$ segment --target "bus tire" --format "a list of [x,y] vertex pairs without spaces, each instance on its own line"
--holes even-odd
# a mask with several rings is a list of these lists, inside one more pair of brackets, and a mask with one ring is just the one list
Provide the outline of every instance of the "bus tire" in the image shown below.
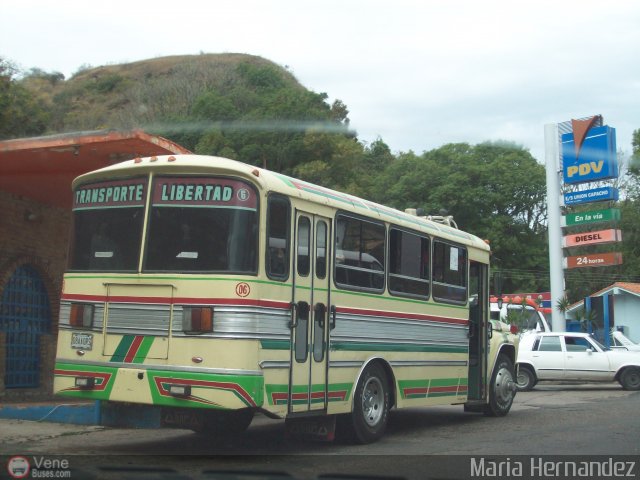
[[192,429],[198,433],[203,434],[221,441],[231,438],[235,438],[242,434],[249,426],[254,416],[254,411],[251,409],[241,409],[239,410],[213,410],[205,412],[202,427]]
[[354,442],[362,444],[375,442],[383,436],[388,420],[390,404],[390,395],[387,376],[383,367],[378,364],[374,363],[367,366],[359,379],[354,395],[354,404],[352,413],[341,418],[341,430],[349,436]]
[[515,374],[513,364],[509,358],[503,354],[499,354],[491,377],[489,396],[489,402],[485,407],[484,415],[498,417],[505,416],[509,411],[512,405],[516,392]]

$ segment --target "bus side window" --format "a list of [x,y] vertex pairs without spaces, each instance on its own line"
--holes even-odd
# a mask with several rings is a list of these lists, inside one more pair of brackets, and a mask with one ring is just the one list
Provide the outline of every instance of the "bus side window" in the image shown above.
[[433,281],[432,291],[434,299],[446,303],[465,304],[467,301],[467,252],[465,248],[445,243],[434,239],[433,244],[433,271],[432,275]]
[[358,290],[365,289],[378,292],[382,292],[384,288],[385,262],[385,226],[368,220],[355,218],[341,214],[337,216],[335,244],[335,282],[339,287]]
[[427,299],[430,293],[429,274],[429,267],[430,243],[429,238],[391,227],[389,234],[389,290],[392,295],[403,296],[413,296]]
[[290,222],[291,210],[289,201],[286,197],[275,195],[269,196],[267,215],[267,251],[265,256],[266,262],[265,266],[268,277],[279,280],[286,280],[289,276],[290,256],[289,252],[290,246]]

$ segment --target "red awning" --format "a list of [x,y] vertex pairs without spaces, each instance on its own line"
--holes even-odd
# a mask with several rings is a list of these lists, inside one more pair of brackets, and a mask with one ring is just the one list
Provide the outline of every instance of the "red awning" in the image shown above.
[[25,196],[46,204],[70,208],[71,204],[71,183],[74,178],[87,172],[137,157],[173,154],[189,154],[188,150],[164,138],[147,134],[140,130],[123,132],[117,131],[77,132],[68,134],[0,141],[0,189],[21,196]]

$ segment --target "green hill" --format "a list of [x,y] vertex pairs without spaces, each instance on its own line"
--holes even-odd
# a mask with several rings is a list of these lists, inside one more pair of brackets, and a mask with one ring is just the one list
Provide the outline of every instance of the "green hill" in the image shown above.
[[47,133],[105,129],[130,129],[137,128],[166,137],[198,153],[217,154],[290,173],[300,164],[309,161],[328,161],[332,154],[331,142],[325,141],[318,151],[319,142],[309,137],[324,134],[345,139],[354,137],[347,130],[347,110],[340,100],[328,105],[326,94],[312,92],[302,86],[288,70],[260,57],[243,54],[202,54],[196,55],[163,57],[131,63],[84,69],[67,80],[62,80],[59,75],[33,70],[21,82],[47,109]]

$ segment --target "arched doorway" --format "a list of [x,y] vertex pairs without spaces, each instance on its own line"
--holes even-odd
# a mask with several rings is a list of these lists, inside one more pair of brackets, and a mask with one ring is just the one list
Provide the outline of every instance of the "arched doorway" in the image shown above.
[[0,304],[0,331],[6,332],[6,357],[5,388],[28,388],[39,387],[40,381],[40,334],[49,333],[51,328],[51,312],[48,294],[43,280],[38,271],[32,266],[26,264],[18,267],[13,273],[4,287]]

